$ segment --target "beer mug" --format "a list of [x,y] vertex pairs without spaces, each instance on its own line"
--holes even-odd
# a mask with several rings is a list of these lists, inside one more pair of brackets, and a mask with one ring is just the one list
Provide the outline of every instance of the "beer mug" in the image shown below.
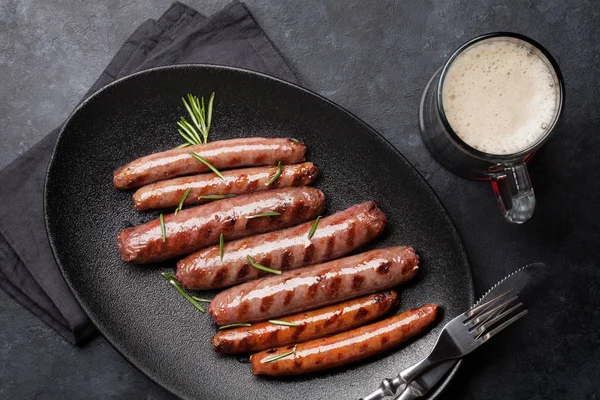
[[438,70],[428,82],[421,100],[419,116],[421,134],[427,148],[440,164],[455,174],[471,179],[490,180],[501,211],[506,220],[513,223],[523,223],[533,215],[536,200],[527,169],[527,162],[549,137],[562,113],[564,98],[564,83],[558,65],[549,53],[534,40],[518,34],[501,32],[483,35],[471,40],[455,51],[442,68]]

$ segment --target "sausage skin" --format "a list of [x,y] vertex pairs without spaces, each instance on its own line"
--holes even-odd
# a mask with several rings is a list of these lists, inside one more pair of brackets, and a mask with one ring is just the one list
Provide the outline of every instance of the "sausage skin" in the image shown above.
[[277,166],[262,167],[239,169],[221,172],[225,180],[213,173],[209,173],[166,180],[152,183],[142,187],[133,194],[135,208],[140,211],[144,210],[176,207],[187,189],[191,189],[185,200],[183,205],[200,204],[212,201],[200,196],[217,195],[238,195],[279,188],[303,186],[311,184],[317,177],[318,170],[314,164],[310,162],[282,166],[280,175],[276,180],[269,184],[270,180],[275,176],[278,170]]
[[225,287],[259,278],[270,274],[251,267],[248,262],[247,255],[251,255],[256,262],[276,270],[291,270],[306,265],[319,263],[340,257],[348,253],[381,234],[386,224],[386,217],[373,200],[354,206],[320,220],[312,238],[308,239],[308,233],[313,226],[312,222],[283,230],[225,243],[223,259],[221,259],[219,246],[207,247],[179,261],[177,265],[177,278],[182,285],[190,289],[212,289]]
[[[162,232],[159,218],[142,225],[121,231],[118,236],[119,249],[123,260],[137,264],[144,264],[168,259],[183,254],[187,254],[202,248],[219,242],[221,232],[226,240],[230,240],[287,227],[312,219],[323,212],[325,202],[323,193],[318,189],[309,187],[279,189],[226,199],[184,210],[176,214],[171,214],[164,217],[166,240],[162,240]],[[280,216],[248,218],[254,215],[274,211],[280,212]]]
[[[250,357],[253,374],[274,376],[297,375],[320,371],[359,361],[371,356],[382,353],[395,347],[421,333],[436,319],[438,306],[434,304],[429,304],[418,308],[409,310],[400,314],[375,323],[332,336],[294,345],[263,351],[255,354]],[[280,354],[294,350],[294,353],[275,361],[267,362],[272,358]]]
[[229,169],[247,166],[276,165],[279,161],[283,164],[292,164],[305,161],[306,148],[304,144],[285,138],[243,138],[218,141],[160,152],[139,158],[121,167],[114,172],[113,185],[119,189],[129,189],[142,186],[149,183],[178,176],[194,174],[211,171],[206,165],[192,157],[189,153],[194,152],[202,157],[217,169]]
[[231,354],[255,352],[275,347],[280,347],[292,343],[299,343],[341,332],[366,324],[386,314],[398,304],[398,294],[394,290],[375,294],[295,315],[282,318],[285,322],[298,324],[298,326],[286,326],[265,322],[255,324],[250,327],[243,327],[221,331],[214,336],[212,341],[213,349],[218,353]]
[[417,272],[419,258],[411,247],[402,246],[376,250],[292,271],[285,272],[280,275],[264,278],[242,284],[223,291],[216,295],[210,304],[209,311],[216,324],[221,325],[246,322],[255,322],[312,309],[371,293],[388,289],[412,278]]

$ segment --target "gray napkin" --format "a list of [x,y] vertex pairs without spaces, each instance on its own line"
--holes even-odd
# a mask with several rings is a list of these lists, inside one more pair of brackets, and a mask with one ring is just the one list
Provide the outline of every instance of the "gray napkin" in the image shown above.
[[[92,338],[97,331],[73,297],[58,268],[49,245],[45,228],[43,210],[43,190],[48,163],[60,128],[57,128],[24,154],[0,172],[0,287],[72,343],[82,345]],[[205,17],[186,5],[175,3],[157,20],[147,20],[130,36],[82,100],[104,86],[120,78],[141,70],[164,65],[187,63],[199,63],[218,64],[245,68],[265,73],[288,81],[297,82],[296,77],[281,55],[258,25],[244,4],[235,0],[219,12],[209,17]]]

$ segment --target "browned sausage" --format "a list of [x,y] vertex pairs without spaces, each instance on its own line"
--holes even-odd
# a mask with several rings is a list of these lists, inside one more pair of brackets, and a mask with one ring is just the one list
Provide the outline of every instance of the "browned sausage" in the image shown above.
[[274,165],[280,161],[283,164],[292,164],[305,161],[305,145],[289,139],[277,138],[245,138],[219,141],[170,150],[142,157],[118,169],[114,174],[113,182],[115,187],[121,189],[128,189],[141,186],[149,183],[178,176],[200,173],[211,171],[206,165],[192,157],[189,153],[194,152],[202,157],[216,168],[220,170],[248,166]]
[[[436,319],[438,306],[434,304],[428,304],[416,309],[412,309],[381,321],[332,336],[285,347],[263,351],[250,356],[253,375],[269,375],[273,376],[296,375],[319,371],[355,362],[391,349],[421,333]],[[269,362],[273,357],[291,351],[295,351],[288,356]]]
[[309,264],[314,264],[337,258],[346,254],[378,236],[382,233],[386,223],[386,216],[377,206],[374,201],[359,204],[320,220],[316,231],[310,240],[307,235],[313,226],[313,222],[282,230],[225,243],[223,259],[221,260],[219,246],[208,247],[197,252],[178,262],[177,267],[177,277],[180,283],[189,289],[211,289],[224,287],[256,279],[270,274],[251,267],[246,256],[251,255],[256,262],[276,270],[290,270]]
[[269,185],[270,180],[277,174],[278,167],[274,166],[239,169],[221,172],[225,180],[212,173],[176,178],[152,183],[142,187],[134,193],[133,198],[136,210],[144,210],[176,207],[187,189],[191,189],[185,200],[183,205],[199,204],[211,201],[200,196],[219,195],[238,195],[273,189],[308,185],[314,181],[317,175],[318,171],[314,164],[309,162],[299,164],[283,165],[280,176]]
[[254,322],[296,313],[391,288],[413,277],[417,271],[419,259],[412,248],[403,246],[376,250],[281,274],[245,283],[219,293],[210,303],[209,310],[215,322],[220,325],[242,322]]
[[282,318],[282,321],[296,324],[299,326],[284,326],[266,322],[254,324],[250,327],[243,327],[221,331],[214,336],[212,341],[213,349],[219,353],[230,354],[254,352],[275,347],[284,346],[291,343],[299,343],[341,332],[366,324],[384,315],[398,303],[398,294],[394,290],[367,296],[311,311]]
[[[140,264],[155,262],[190,253],[200,248],[218,243],[222,232],[226,240],[228,240],[287,227],[314,218],[324,211],[324,195],[319,189],[309,187],[279,189],[226,199],[184,210],[175,215],[171,214],[164,217],[166,240],[163,242],[161,226],[158,219],[139,226],[121,231],[118,236],[119,249],[124,260]],[[280,212],[279,216],[248,218],[256,215],[273,211]]]

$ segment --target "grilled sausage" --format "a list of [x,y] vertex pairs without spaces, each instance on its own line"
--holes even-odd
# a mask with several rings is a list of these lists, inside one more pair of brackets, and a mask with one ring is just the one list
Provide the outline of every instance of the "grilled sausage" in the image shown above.
[[210,303],[209,311],[215,322],[220,325],[243,322],[255,322],[312,309],[367,294],[391,288],[413,277],[418,269],[418,257],[412,248],[403,246],[376,250],[293,271],[289,271],[277,276],[268,277],[242,284],[219,293]]
[[270,180],[275,176],[278,170],[276,166],[240,169],[223,172],[224,180],[212,173],[176,178],[152,183],[142,187],[132,194],[136,210],[144,210],[176,207],[187,189],[191,189],[185,200],[183,205],[199,204],[211,201],[201,196],[220,195],[238,195],[279,188],[302,186],[311,184],[316,178],[318,171],[314,164],[310,162],[282,166],[280,176],[269,185]]
[[243,327],[221,331],[214,336],[212,341],[213,349],[219,353],[230,354],[254,352],[275,347],[284,346],[291,343],[298,343],[345,331],[366,324],[384,315],[398,303],[398,294],[394,291],[387,292],[370,295],[304,313],[282,318],[286,322],[296,324],[298,326],[285,326],[266,322],[255,324],[250,327]]
[[[250,356],[253,375],[269,375],[274,376],[297,375],[324,370],[355,362],[391,349],[423,332],[437,318],[437,304],[428,304],[416,309],[412,309],[381,321],[329,337],[313,340],[304,343],[263,351]],[[294,353],[274,361],[268,361],[279,355],[290,351]]]
[[115,171],[113,182],[115,187],[119,189],[128,189],[141,186],[149,183],[178,176],[200,173],[211,171],[206,165],[192,157],[189,153],[194,152],[202,157],[217,169],[229,169],[246,166],[274,165],[280,161],[283,165],[304,162],[306,149],[304,144],[296,142],[290,139],[276,138],[244,138],[218,141],[160,152],[139,158]]
[[[287,227],[313,218],[322,213],[324,206],[324,195],[320,190],[309,187],[279,189],[226,199],[181,211],[177,215],[171,214],[164,217],[166,240],[163,241],[161,225],[158,219],[142,225],[121,231],[118,236],[118,242],[121,255],[124,260],[139,264],[149,263],[168,259],[182,254],[186,254],[218,242],[221,234],[228,240]],[[279,216],[248,218],[259,214],[273,211],[280,212]]]
[[224,254],[221,261],[219,246],[210,247],[199,251],[178,262],[177,267],[177,277],[180,283],[190,289],[211,289],[224,287],[255,279],[268,274],[250,266],[246,256],[251,255],[256,262],[276,270],[289,270],[310,264],[315,264],[340,257],[380,235],[386,224],[385,214],[378,208],[374,201],[359,204],[320,220],[316,231],[310,240],[307,233],[312,229],[313,222],[282,230],[226,243],[223,248]]

